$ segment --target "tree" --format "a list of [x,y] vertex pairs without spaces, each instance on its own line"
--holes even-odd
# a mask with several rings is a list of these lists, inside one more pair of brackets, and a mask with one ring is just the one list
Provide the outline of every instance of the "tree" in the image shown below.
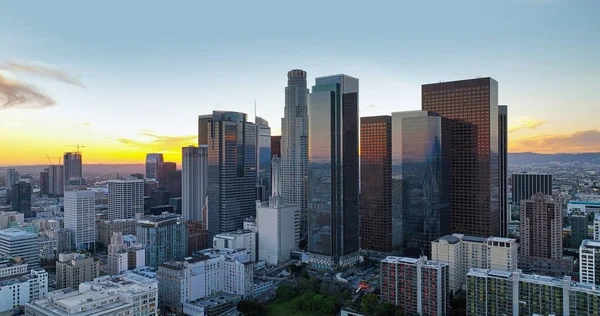
[[239,311],[245,314],[252,315],[257,315],[261,314],[262,310],[262,305],[260,305],[256,302],[251,300],[243,300],[239,302],[238,301],[237,307]]
[[375,314],[377,316],[395,316],[397,315],[397,311],[402,311],[396,305],[389,303],[383,303],[376,309]]
[[366,313],[369,314],[373,314],[378,304],[378,297],[374,294],[370,293],[363,295],[362,302],[362,306],[361,310]]
[[284,300],[288,300],[293,298],[294,296],[294,292],[293,288],[289,285],[285,284],[283,284],[279,286],[276,291],[276,297]]

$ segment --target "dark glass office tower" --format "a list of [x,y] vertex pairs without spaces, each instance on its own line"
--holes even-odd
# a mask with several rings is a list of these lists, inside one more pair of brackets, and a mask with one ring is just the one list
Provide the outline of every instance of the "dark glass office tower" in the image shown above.
[[40,172],[40,194],[43,195],[48,195],[49,193],[49,173],[46,169],[45,171]]
[[64,173],[63,178],[65,183],[69,183],[70,178],[76,178],[81,180],[82,176],[82,156],[80,152],[66,152],[63,156],[63,167],[64,165],[63,171]]
[[154,179],[158,181],[158,178],[160,173],[160,169],[163,163],[163,157],[162,153],[149,153],[147,154],[146,155],[146,172],[145,177],[148,179]]
[[24,218],[29,218],[36,217],[31,208],[32,192],[32,188],[30,183],[23,182],[19,182],[12,185],[11,192],[12,195],[11,200],[11,207],[12,211],[16,211],[24,214]]
[[422,110],[431,111],[451,120],[450,126],[451,148],[451,203],[452,231],[466,235],[487,237],[492,236],[498,236],[500,232],[499,192],[498,127],[498,82],[489,77],[475,79],[422,85]]
[[274,156],[281,157],[281,136],[271,136],[271,154],[272,158]]
[[451,194],[450,177],[450,140],[448,120],[432,113],[426,113],[427,116],[404,117],[402,121],[402,193],[402,210],[403,254],[410,257],[431,256],[431,241],[451,233],[450,198]]
[[500,198],[499,202],[500,220],[500,237],[506,237],[508,233],[508,224],[510,220],[508,216],[508,208],[507,191],[508,187],[507,176],[507,157],[508,135],[507,120],[508,122],[507,113],[507,105],[499,105],[498,110],[498,124],[499,132],[498,136],[499,144],[499,170],[499,182]]
[[313,268],[329,270],[351,265],[359,260],[359,167],[359,106],[358,101],[359,83],[358,79],[344,75],[335,75],[317,78],[309,96],[308,121],[309,132],[308,139],[308,182],[309,258],[309,263]]
[[207,122],[207,136],[199,135],[208,139],[208,240],[212,240],[213,236],[220,233],[234,231],[243,228],[243,220],[251,216],[255,216],[256,156],[256,144],[257,140],[255,124],[248,122],[246,113],[214,111],[211,120]]
[[157,179],[160,186],[166,186],[168,181],[167,178],[169,173],[177,170],[175,162],[163,162],[159,169],[158,179]]
[[360,175],[361,186],[360,205],[360,249],[384,252],[392,252],[392,186],[391,163],[392,131],[391,116],[376,116],[374,117],[364,117],[360,119],[361,124],[360,135]]
[[553,183],[552,175],[540,174],[512,174],[511,183],[512,190],[511,211],[511,220],[519,221],[520,217],[520,213],[521,201],[529,199],[536,193],[542,193],[551,196]]

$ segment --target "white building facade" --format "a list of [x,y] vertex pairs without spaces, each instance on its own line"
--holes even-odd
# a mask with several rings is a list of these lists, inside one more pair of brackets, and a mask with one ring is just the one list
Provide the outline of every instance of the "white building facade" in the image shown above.
[[95,204],[95,193],[90,191],[68,191],[64,193],[64,228],[72,232],[72,242],[76,250],[91,249],[94,247],[96,239]]
[[121,179],[119,180],[112,180],[108,181],[108,186],[109,190],[108,197],[108,220],[122,219],[139,218],[144,214],[144,180],[138,179]]
[[46,271],[42,269],[33,269],[28,274],[28,268],[26,263],[16,261],[10,258],[0,260],[0,277],[3,279],[0,282],[0,313],[9,311],[16,307],[24,305],[32,300],[36,300],[46,297],[48,290],[48,275]]
[[257,233],[252,231],[246,230],[239,230],[232,232],[218,234],[213,237],[213,247],[218,249],[222,248],[233,249],[239,249],[244,248],[248,253],[250,261],[255,262],[257,261],[257,249],[256,251],[257,243]]
[[206,199],[207,185],[208,151],[208,145],[201,145],[197,147],[196,146],[182,147],[182,216],[184,220],[197,221],[203,221],[202,210]]
[[34,269],[39,268],[40,264],[38,235],[13,228],[9,228],[0,230],[0,256],[20,257],[24,259],[27,264],[29,269]]

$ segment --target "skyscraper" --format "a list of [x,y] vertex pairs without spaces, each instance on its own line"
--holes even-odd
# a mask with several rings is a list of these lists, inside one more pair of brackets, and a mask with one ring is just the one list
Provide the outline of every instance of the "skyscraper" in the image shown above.
[[392,217],[392,208],[391,143],[392,139],[391,130],[391,116],[361,117],[360,137],[361,189],[360,214],[360,241],[361,249],[385,252],[391,252],[393,244]]
[[546,195],[542,193],[536,193],[529,199],[525,199],[521,200],[520,224],[520,235],[519,262],[520,268],[524,270],[550,274],[564,274],[569,273],[572,268],[572,262],[569,260],[563,260],[563,251],[562,230],[563,224],[561,207],[560,203],[554,201],[551,196]]
[[7,184],[6,186],[8,195],[7,195],[10,200],[11,193],[10,195],[10,191],[13,185],[19,182],[20,176],[19,178],[19,174],[15,169],[9,168],[11,169],[7,169]]
[[108,181],[108,186],[109,190],[108,197],[108,220],[138,218],[144,214],[144,180],[136,179],[124,179],[122,180],[112,180]]
[[182,148],[182,209],[181,213],[184,220],[195,221],[195,222],[204,220],[201,213],[206,199],[208,179],[207,175],[208,163],[208,145],[202,145],[198,147],[192,146]]
[[175,162],[163,162],[160,167],[159,169],[158,182],[160,186],[162,186],[166,187],[167,182],[168,174],[177,170]]
[[49,182],[48,186],[49,190],[48,194],[55,196],[62,196],[64,191],[63,166],[61,165],[50,165],[47,169],[49,176]]
[[490,77],[465,80],[422,85],[422,110],[435,112],[451,120],[450,126],[451,148],[451,189],[452,231],[477,236],[497,236],[500,232],[499,177],[498,96],[498,82]]
[[274,156],[281,157],[281,136],[271,136],[271,154],[272,158]]
[[199,135],[199,138],[208,139],[208,186],[207,190],[208,202],[208,239],[212,240],[213,236],[219,233],[234,231],[243,227],[243,219],[255,215],[256,179],[257,175],[256,168],[256,128],[255,124],[248,122],[246,114],[237,112],[214,111],[212,117],[207,123],[206,135]]
[[450,176],[450,140],[448,120],[433,113],[427,113],[427,115],[405,116],[402,120],[402,213],[403,255],[418,257],[423,255],[431,257],[431,241],[451,233],[450,199],[451,195]]
[[49,173],[47,169],[43,170],[45,171],[40,172],[40,194],[43,195],[48,195],[49,193]]
[[511,214],[512,220],[519,220],[520,209],[522,200],[528,199],[533,195],[537,193],[542,193],[548,195],[552,195],[552,190],[553,182],[552,175],[540,174],[512,174],[511,183],[512,191]]
[[499,163],[499,188],[500,196],[499,200],[500,224],[500,236],[505,237],[508,235],[508,224],[510,220],[508,213],[508,206],[507,193],[508,187],[507,176],[508,130],[508,124],[507,126],[508,119],[507,115],[508,110],[506,105],[499,105],[498,110],[499,115],[498,118],[498,126],[499,130],[498,135],[498,139],[499,143],[498,147],[499,153],[498,159]]
[[67,229],[73,233],[72,240],[75,249],[79,250],[88,249],[94,249],[96,238],[95,207],[95,193],[91,191],[66,191],[64,199],[64,228]]
[[178,261],[183,260],[186,256],[187,248],[186,224],[179,216],[168,214],[170,215],[150,216],[146,217],[137,221],[136,226],[136,235],[138,242],[144,246],[146,252],[145,257],[147,266],[156,267],[160,264],[170,261]]
[[309,170],[308,175],[309,185],[308,189],[309,217],[309,264],[318,269],[333,269],[351,265],[359,260],[359,171],[360,167],[359,150],[359,106],[358,102],[359,80],[342,74],[316,78],[316,82],[309,97],[308,120],[309,124]]
[[64,173],[63,178],[65,183],[68,183],[71,178],[82,180],[82,157],[81,153],[77,152],[66,152],[63,156],[63,169]]
[[307,108],[307,97],[308,93],[306,75],[306,71],[295,69],[288,72],[287,77],[288,77],[287,86],[285,89],[285,101],[284,116],[281,123],[281,144],[282,172],[282,185],[281,192],[286,203],[300,205],[300,223],[301,238],[306,239],[308,232],[307,199],[308,163],[308,131]]
[[158,180],[158,178],[160,174],[160,168],[162,167],[163,161],[163,157],[162,153],[150,153],[146,154],[146,172],[145,177],[148,179],[153,179]]
[[268,201],[268,199],[271,195],[271,130],[267,121],[259,117],[256,117],[257,139],[256,153],[257,169],[257,194],[256,199],[262,201]]
[[24,217],[27,218],[35,217],[35,213],[32,213],[31,207],[32,193],[32,189],[31,184],[23,181],[13,184],[11,190],[11,201],[12,211],[16,211],[24,214]]

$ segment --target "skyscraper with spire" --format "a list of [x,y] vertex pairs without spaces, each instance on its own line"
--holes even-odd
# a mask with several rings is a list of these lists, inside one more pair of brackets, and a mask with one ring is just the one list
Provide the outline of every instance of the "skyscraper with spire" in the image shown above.
[[281,185],[280,192],[286,203],[300,205],[300,224],[301,238],[306,239],[308,232],[307,199],[308,159],[308,134],[307,101],[308,92],[307,85],[307,75],[305,71],[298,69],[294,69],[288,72],[288,84],[285,90],[285,100],[284,117],[281,124]]

